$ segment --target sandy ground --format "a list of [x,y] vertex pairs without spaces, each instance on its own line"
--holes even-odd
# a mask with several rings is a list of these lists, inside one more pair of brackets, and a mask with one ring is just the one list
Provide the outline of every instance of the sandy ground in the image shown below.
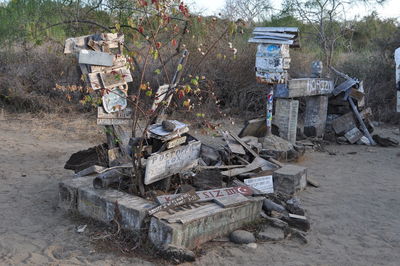
[[[325,152],[308,152],[300,164],[308,167],[309,175],[320,182],[320,188],[309,188],[299,195],[312,223],[312,228],[308,235],[309,243],[305,245],[289,239],[279,243],[259,243],[257,249],[253,249],[229,243],[212,243],[205,249],[206,253],[194,263],[198,265],[400,265],[400,169],[399,158],[400,148],[388,148],[346,145],[339,146],[333,145],[327,148],[337,155],[330,155]],[[50,116],[40,119],[19,115],[0,122],[0,265],[142,265],[150,263],[138,258],[130,258],[96,251],[86,232],[81,235],[75,231],[80,222],[71,218],[57,207],[58,193],[58,181],[71,177],[71,172],[63,169],[64,163],[72,153],[101,142],[101,131],[91,122],[83,118],[65,119]],[[394,128],[387,127],[380,130],[386,135],[399,139]]]

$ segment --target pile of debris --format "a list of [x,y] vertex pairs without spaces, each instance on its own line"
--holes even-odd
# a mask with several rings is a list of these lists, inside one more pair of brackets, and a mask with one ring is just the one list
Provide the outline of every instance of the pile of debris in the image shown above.
[[355,78],[352,78],[332,68],[333,71],[341,77],[345,79],[345,81],[337,86],[332,92],[332,95],[329,99],[327,124],[326,128],[325,139],[335,141],[340,144],[348,143],[353,144],[369,145],[394,146],[398,145],[397,141],[390,138],[384,138],[377,135],[371,135],[375,129],[372,121],[373,115],[370,107],[366,107],[365,100],[365,94],[363,86],[363,82]]

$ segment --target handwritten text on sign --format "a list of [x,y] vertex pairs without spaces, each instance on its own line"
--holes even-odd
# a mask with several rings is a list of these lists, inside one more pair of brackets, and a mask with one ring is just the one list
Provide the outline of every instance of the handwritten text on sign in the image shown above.
[[[216,198],[220,198],[237,194],[248,195],[252,195],[253,193],[252,189],[250,187],[246,186],[238,186],[236,187],[232,187],[219,189],[215,189],[204,191],[197,191],[196,193],[199,197],[200,198],[196,201],[199,202],[209,201]],[[157,201],[161,204],[168,202],[181,195],[182,194],[176,194],[172,195],[162,195],[157,197]]]
[[146,167],[145,176],[145,184],[147,185],[163,179],[174,174],[180,173],[183,170],[187,168],[194,167],[198,164],[198,158],[200,157],[200,153],[201,141],[190,142],[188,145],[179,146],[170,150],[153,155],[148,158]]

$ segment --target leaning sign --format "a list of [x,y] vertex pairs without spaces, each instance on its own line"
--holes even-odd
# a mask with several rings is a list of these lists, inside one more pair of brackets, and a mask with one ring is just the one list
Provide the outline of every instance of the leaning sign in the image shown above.
[[163,179],[172,175],[179,173],[183,170],[188,169],[194,167],[198,164],[198,160],[200,156],[201,141],[193,141],[187,145],[179,146],[175,148],[159,153],[150,156],[147,160],[145,174],[145,184],[148,185],[155,182]]

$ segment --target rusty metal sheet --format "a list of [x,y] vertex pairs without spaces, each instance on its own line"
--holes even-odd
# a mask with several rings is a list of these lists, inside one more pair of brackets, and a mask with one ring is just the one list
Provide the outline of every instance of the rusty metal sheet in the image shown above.
[[196,201],[200,198],[199,197],[194,191],[192,191],[185,193],[181,194],[173,199],[158,206],[148,211],[148,214],[151,215],[155,214],[156,212],[163,211],[182,205],[192,202]]
[[[204,202],[213,200],[219,198],[221,198],[237,194],[241,194],[245,196],[249,196],[253,194],[253,190],[248,186],[236,186],[234,187],[222,188],[203,191],[198,191],[196,192],[199,197],[199,199],[195,202]],[[161,204],[168,202],[182,194],[174,194],[172,195],[165,195],[157,196],[157,201]]]
[[201,141],[194,141],[189,143],[187,145],[179,146],[169,150],[151,155],[147,160],[145,174],[145,179],[144,183],[147,185],[163,179],[172,175],[179,173],[183,170],[197,166],[200,155]]

